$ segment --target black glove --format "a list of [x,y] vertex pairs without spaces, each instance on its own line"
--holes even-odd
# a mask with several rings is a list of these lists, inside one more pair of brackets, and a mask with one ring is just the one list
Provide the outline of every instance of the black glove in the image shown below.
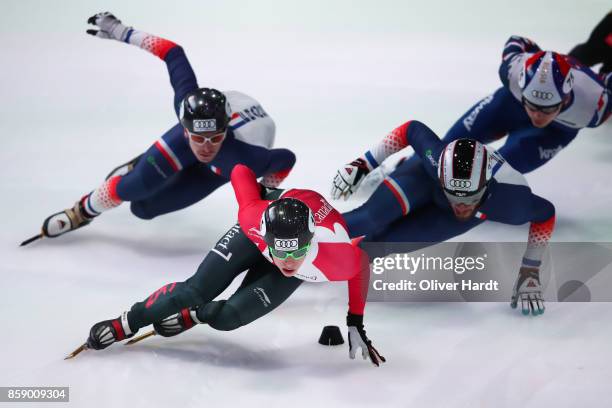
[[349,312],[347,316],[348,335],[349,343],[349,355],[351,359],[354,359],[358,348],[361,347],[363,360],[367,360],[368,356],[373,364],[378,367],[381,362],[386,362],[385,358],[379,354],[372,344],[372,342],[367,338],[363,323],[363,315],[356,315]]

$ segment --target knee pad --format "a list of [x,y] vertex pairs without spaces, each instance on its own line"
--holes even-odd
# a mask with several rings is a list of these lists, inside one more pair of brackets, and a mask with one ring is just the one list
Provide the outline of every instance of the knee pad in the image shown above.
[[133,201],[130,205],[130,209],[133,214],[137,217],[141,219],[148,220],[152,219],[156,216],[152,214],[146,209],[146,205],[143,202],[139,201]]
[[238,312],[233,306],[226,303],[226,301],[216,301],[208,303],[204,308],[200,308],[197,313],[197,316],[200,321],[207,324],[214,329],[222,331],[228,331],[236,329],[243,325]]

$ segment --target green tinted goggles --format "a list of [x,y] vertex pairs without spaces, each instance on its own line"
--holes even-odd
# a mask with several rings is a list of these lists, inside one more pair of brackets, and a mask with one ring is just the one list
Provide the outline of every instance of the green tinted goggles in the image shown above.
[[290,257],[296,260],[302,259],[307,253],[310,247],[310,243],[294,251],[287,251],[277,250],[269,246],[269,248],[271,255],[280,260],[284,260]]

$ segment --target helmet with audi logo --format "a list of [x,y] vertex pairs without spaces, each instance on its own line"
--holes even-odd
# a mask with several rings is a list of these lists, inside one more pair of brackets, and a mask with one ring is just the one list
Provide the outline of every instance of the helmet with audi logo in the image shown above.
[[311,210],[305,203],[297,199],[291,198],[281,198],[269,204],[261,217],[260,232],[266,244],[271,248],[277,251],[291,252],[303,248],[309,244],[314,236],[315,226],[314,218]]
[[225,95],[221,92],[215,89],[209,88],[199,88],[187,94],[180,103],[179,108],[179,119],[183,127],[191,133],[197,134],[216,133],[225,131],[229,122],[231,113],[229,104]]
[[438,175],[441,186],[452,207],[458,204],[471,205],[477,205],[481,200],[492,177],[493,158],[491,152],[481,143],[472,139],[458,139],[448,144],[442,151],[438,163]]
[[530,103],[540,107],[550,107],[558,105],[565,101],[571,92],[574,80],[572,72],[572,66],[566,56],[550,51],[539,51],[526,59],[519,74],[518,84],[522,90],[522,97]]

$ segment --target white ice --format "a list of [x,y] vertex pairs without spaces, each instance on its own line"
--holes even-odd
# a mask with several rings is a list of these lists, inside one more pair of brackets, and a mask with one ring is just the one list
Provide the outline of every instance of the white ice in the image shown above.
[[[90,226],[55,240],[46,239],[21,249],[17,243],[38,231],[45,216],[72,205],[83,194],[96,187],[111,168],[141,152],[175,122],[166,70],[162,62],[135,47],[85,36],[86,18],[98,11],[111,10],[129,25],[176,41],[185,48],[202,86],[240,90],[257,98],[278,123],[276,145],[292,148],[298,155],[298,164],[285,184],[325,192],[337,167],[361,154],[387,132],[408,119],[419,119],[441,134],[476,101],[500,87],[497,71],[503,44],[512,33],[528,36],[545,48],[566,52],[586,37],[611,6],[608,1],[422,2],[394,1],[220,2],[29,1],[5,0],[0,11],[1,65],[0,102],[2,221],[0,231],[2,268],[0,306],[0,386],[70,386],[70,407],[192,407],[243,406],[592,407],[609,406],[612,374],[610,303],[549,303],[545,316],[524,318],[505,303],[369,303],[365,319],[369,336],[389,362],[379,369],[365,362],[349,360],[347,346],[329,348],[316,344],[323,324],[343,325],[346,308],[346,284],[305,285],[275,312],[246,327],[225,334],[203,326],[171,339],[152,338],[128,349],[118,344],[102,352],[87,352],[68,362],[62,357],[84,341],[93,322],[114,317],[165,283],[190,277],[210,246],[234,221],[237,209],[228,185],[192,208],[146,222],[133,217],[126,206],[103,215]],[[555,203],[558,218],[554,241],[610,241],[612,192],[609,185],[612,128],[608,125],[585,131],[551,163],[527,176],[534,190]],[[486,224],[457,239],[463,241],[523,241],[528,228]],[[359,204],[358,200],[335,204],[343,211]]]

